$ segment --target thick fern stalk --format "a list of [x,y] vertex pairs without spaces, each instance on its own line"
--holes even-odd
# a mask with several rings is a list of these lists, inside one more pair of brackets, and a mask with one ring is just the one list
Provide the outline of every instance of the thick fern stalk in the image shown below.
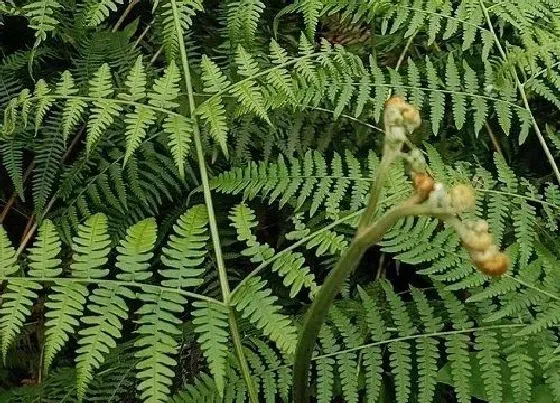
[[223,301],[228,307],[228,314],[231,334],[242,373],[248,387],[250,400],[254,403],[258,403],[258,397],[243,350],[234,310],[230,305],[230,291],[224,261],[222,254],[219,234],[213,206],[212,198],[203,150],[200,135],[200,131],[195,113],[196,108],[190,74],[189,63],[183,39],[183,28],[181,22],[176,0],[170,0],[172,8],[173,20],[176,38],[178,39],[181,59],[183,77],[186,91],[188,95],[189,107],[193,124],[193,136],[197,155],[205,202],[208,212],[209,223],[213,247],[216,259]]

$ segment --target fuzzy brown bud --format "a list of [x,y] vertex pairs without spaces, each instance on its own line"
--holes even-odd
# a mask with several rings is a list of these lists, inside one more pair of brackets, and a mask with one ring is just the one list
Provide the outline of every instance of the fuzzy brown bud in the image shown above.
[[423,173],[418,173],[414,174],[413,181],[415,191],[419,198],[419,201],[422,202],[428,199],[429,195],[434,189],[435,181],[429,174],[421,172]]
[[498,252],[493,256],[487,259],[483,260],[474,260],[475,266],[483,273],[489,276],[496,277],[502,275],[507,272],[510,265],[510,261],[507,255],[502,252]]

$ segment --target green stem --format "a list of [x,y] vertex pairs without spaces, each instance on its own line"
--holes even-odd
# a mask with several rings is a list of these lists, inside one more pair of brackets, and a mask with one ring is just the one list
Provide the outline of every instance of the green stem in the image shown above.
[[359,221],[358,229],[358,233],[361,233],[364,229],[370,225],[374,218],[380,194],[389,168],[392,162],[388,157],[383,156],[377,170],[375,179],[371,186],[370,195],[367,206]]
[[228,307],[228,316],[230,328],[230,334],[232,338],[242,374],[247,385],[249,397],[252,403],[258,403],[258,394],[254,383],[251,377],[250,370],[243,349],[234,309],[230,303],[230,290],[221,248],[219,233],[213,206],[212,198],[202,145],[201,142],[199,125],[195,113],[195,105],[188,59],[184,43],[182,28],[178,16],[176,0],[171,0],[175,28],[179,44],[185,88],[188,94],[190,114],[193,121],[193,135],[203,189],[205,203],[208,211],[210,232],[217,264],[219,279],[222,293],[223,301]]
[[444,219],[452,216],[448,211],[435,208],[429,205],[405,203],[389,211],[377,221],[355,236],[345,253],[339,260],[321,287],[305,317],[303,328],[296,349],[293,371],[293,398],[295,403],[307,403],[309,400],[307,388],[308,380],[308,374],[311,362],[315,341],[326,318],[330,307],[344,282],[360,262],[363,255],[367,249],[377,243],[398,220],[408,215],[422,215],[429,214]]

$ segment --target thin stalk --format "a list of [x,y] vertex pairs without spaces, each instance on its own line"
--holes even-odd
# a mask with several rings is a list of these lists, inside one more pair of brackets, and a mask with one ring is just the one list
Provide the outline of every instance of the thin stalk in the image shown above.
[[196,106],[195,105],[188,59],[183,39],[183,34],[181,25],[178,16],[176,0],[171,0],[175,28],[178,39],[185,87],[188,95],[189,106],[191,117],[193,121],[193,135],[202,184],[205,203],[208,211],[210,232],[217,264],[219,279],[222,293],[223,301],[228,307],[229,310],[228,315],[231,334],[242,374],[248,389],[250,401],[253,403],[258,403],[258,394],[252,379],[249,367],[243,349],[234,309],[230,304],[230,290],[222,253],[217,223],[214,211],[211,193],[200,136],[200,132],[197,119],[195,113]]
[[367,249],[377,243],[398,220],[409,215],[417,215],[430,214],[442,218],[450,217],[447,211],[428,205],[416,204],[411,204],[412,198],[388,212],[377,221],[369,226],[363,231],[357,233],[344,254],[338,261],[325,280],[306,315],[301,335],[296,348],[293,372],[293,398],[295,403],[307,403],[309,399],[307,387],[308,381],[308,374],[312,358],[315,341],[326,318],[330,307],[344,282],[360,262],[363,255]]
[[358,227],[358,233],[362,232],[364,229],[370,225],[374,218],[377,206],[384,180],[387,175],[387,171],[392,161],[390,161],[385,155],[381,160],[377,170],[375,179],[371,186],[370,192],[370,196],[365,210],[360,219]]
[[[530,116],[532,125],[534,129],[538,139],[551,166],[555,175],[557,182],[560,183],[560,171],[549,149],[545,139],[534,117],[529,105],[524,85],[519,78],[515,65],[512,69],[512,73],[514,77],[517,87],[525,108]],[[480,5],[486,20],[489,30],[492,34],[500,54],[503,60],[507,62],[507,56],[501,45],[500,41],[494,30],[488,10],[485,6],[483,0],[479,0]]]

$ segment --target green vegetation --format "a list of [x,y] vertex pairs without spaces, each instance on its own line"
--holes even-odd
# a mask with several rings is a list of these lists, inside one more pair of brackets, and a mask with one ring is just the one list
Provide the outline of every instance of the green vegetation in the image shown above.
[[[0,3],[0,281],[0,402],[273,402],[310,401],[383,402],[435,401],[560,402],[560,234],[560,170],[560,4],[555,0],[405,0],[399,1],[259,0],[8,0]],[[498,262],[510,261],[504,275]]]

